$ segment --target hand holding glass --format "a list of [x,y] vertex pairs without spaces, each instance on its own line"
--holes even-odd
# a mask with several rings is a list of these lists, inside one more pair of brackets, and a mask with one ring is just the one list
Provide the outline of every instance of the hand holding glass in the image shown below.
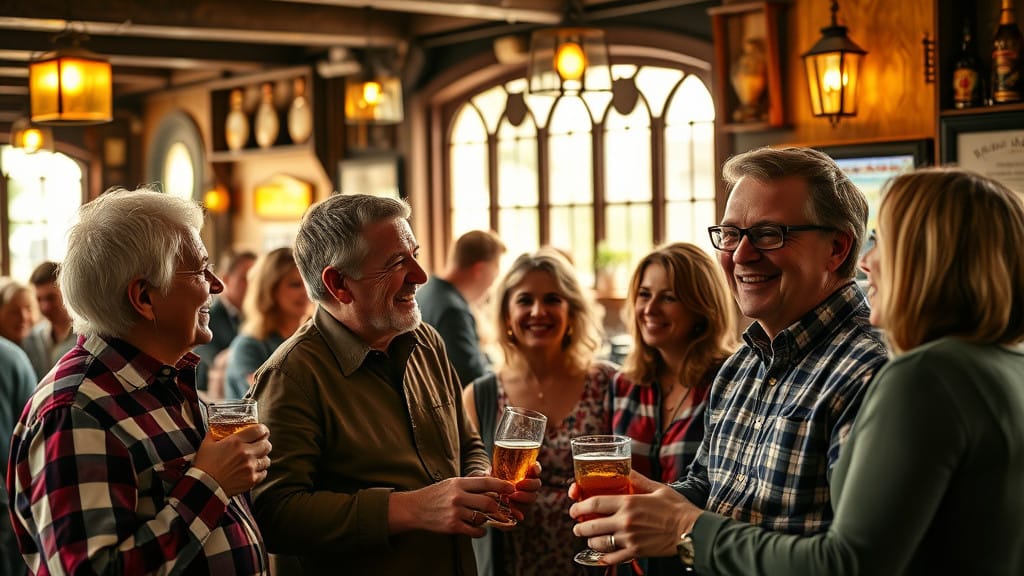
[[[547,419],[545,415],[529,409],[507,406],[504,410],[495,430],[495,442],[492,460],[492,476],[514,483],[525,479],[527,472],[536,460],[544,437]],[[513,516],[506,497],[499,497],[499,512],[488,517],[487,525],[506,527],[514,526],[517,522]]]
[[[571,448],[573,456],[576,483],[582,499],[598,495],[621,495],[630,494],[631,490],[629,477],[631,470],[631,440],[628,436],[614,435],[591,435],[571,439]],[[574,560],[580,564],[590,566],[600,566],[603,553],[588,548],[575,555]],[[581,521],[592,519],[592,517],[584,517]]]
[[207,421],[209,432],[213,439],[219,441],[244,428],[258,423],[258,415],[257,400],[250,398],[238,399],[207,405]]

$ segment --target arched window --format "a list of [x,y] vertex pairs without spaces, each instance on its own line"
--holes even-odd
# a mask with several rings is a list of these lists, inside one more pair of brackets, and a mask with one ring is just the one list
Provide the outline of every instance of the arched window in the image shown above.
[[547,243],[571,253],[582,282],[595,285],[598,266],[611,268],[621,292],[633,264],[654,246],[667,241],[690,241],[711,250],[705,227],[715,224],[715,175],[714,106],[707,86],[697,74],[686,68],[643,63],[613,65],[614,99],[608,95],[551,98],[524,94],[527,82],[520,78],[487,87],[464,99],[451,117],[447,133],[448,213],[452,238],[472,229],[494,228],[508,245],[507,261]]
[[0,146],[0,173],[5,180],[4,195],[0,200],[7,206],[7,220],[0,224],[8,240],[6,260],[9,264],[8,274],[19,281],[27,282],[35,266],[46,260],[61,261],[67,251],[66,236],[83,198],[82,169],[76,161],[61,153],[37,152],[31,155],[10,146]]

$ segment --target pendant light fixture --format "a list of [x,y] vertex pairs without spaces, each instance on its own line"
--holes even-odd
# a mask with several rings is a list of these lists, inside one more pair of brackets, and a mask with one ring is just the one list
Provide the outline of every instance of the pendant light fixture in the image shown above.
[[[378,60],[386,53],[390,56],[390,49],[377,49],[373,47],[372,8],[367,7],[367,46],[362,58],[362,71],[346,78],[345,97],[345,119],[351,123],[380,124],[397,124],[403,122],[404,115],[401,78],[385,69]],[[388,59],[393,62],[393,58]]]
[[23,150],[25,153],[32,154],[41,151],[47,151],[52,152],[54,149],[54,142],[52,130],[50,127],[33,125],[28,118],[21,118],[12,123],[10,143],[12,147]]
[[112,120],[112,76],[110,63],[96,54],[81,47],[82,34],[67,30],[55,39],[56,49],[29,63],[29,80],[32,121],[36,123],[58,125],[81,125],[108,122]]
[[812,112],[815,117],[828,117],[834,128],[843,116],[851,117],[857,115],[857,92],[861,60],[868,53],[847,36],[847,28],[837,24],[838,0],[831,0],[831,25],[821,29],[822,36],[811,49],[802,55],[810,91]]
[[531,35],[528,69],[528,93],[552,96],[566,95],[577,96],[587,92],[612,92],[612,82],[607,45],[604,31],[598,28],[583,26],[583,7],[581,0],[568,0],[566,7],[565,26],[536,30]]

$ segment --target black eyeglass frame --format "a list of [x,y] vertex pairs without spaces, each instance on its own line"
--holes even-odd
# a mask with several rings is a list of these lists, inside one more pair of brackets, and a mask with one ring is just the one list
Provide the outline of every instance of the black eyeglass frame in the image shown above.
[[[728,225],[720,225],[708,227],[709,236],[713,247],[717,250],[724,252],[734,252],[738,247],[744,236],[748,237],[753,247],[760,251],[769,251],[781,248],[785,245],[787,234],[794,232],[818,230],[823,231],[836,231],[833,227],[817,225],[787,225],[768,223],[766,224],[759,224],[746,228]],[[756,236],[758,230],[766,229],[779,232],[780,241],[777,246],[763,247],[758,245],[760,236]],[[731,249],[720,247],[723,229],[737,230],[739,236],[735,247]]]

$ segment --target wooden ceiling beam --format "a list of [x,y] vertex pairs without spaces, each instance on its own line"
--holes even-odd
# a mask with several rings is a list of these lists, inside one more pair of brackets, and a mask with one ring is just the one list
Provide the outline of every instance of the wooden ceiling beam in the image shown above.
[[360,8],[369,5],[379,11],[397,11],[437,15],[475,20],[508,22],[513,23],[519,22],[536,24],[553,25],[560,23],[564,15],[565,0],[506,0],[499,2],[495,1],[435,0],[277,0],[294,4],[312,4]]
[[[351,7],[244,0],[197,0],[186,2],[163,0],[140,2],[101,0],[4,0],[0,29],[29,29],[57,34],[68,26],[93,36],[113,35],[184,40],[294,45],[299,46],[365,46],[367,42],[367,13],[363,10]],[[375,45],[397,45],[405,42],[406,17],[403,13],[374,13],[372,28]]]

